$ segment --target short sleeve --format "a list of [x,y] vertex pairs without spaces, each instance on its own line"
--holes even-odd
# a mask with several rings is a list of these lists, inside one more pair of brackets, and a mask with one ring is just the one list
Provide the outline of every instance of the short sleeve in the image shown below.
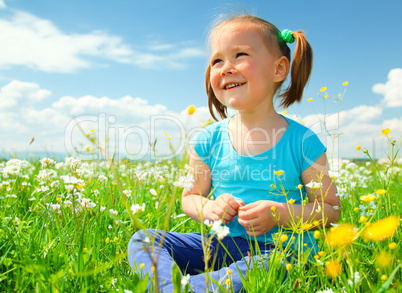
[[190,147],[193,147],[195,151],[202,161],[209,166],[210,165],[211,139],[211,133],[205,128],[202,130],[194,136],[195,137],[190,140]]
[[319,138],[311,129],[307,129],[302,138],[302,170],[300,171],[303,171],[309,167],[311,165],[325,152],[326,152],[326,148]]

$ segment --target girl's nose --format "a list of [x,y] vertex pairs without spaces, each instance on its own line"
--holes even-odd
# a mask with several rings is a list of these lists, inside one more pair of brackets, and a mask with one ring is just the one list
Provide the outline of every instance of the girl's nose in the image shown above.
[[237,73],[237,71],[232,65],[230,62],[226,62],[222,68],[221,71],[220,76],[223,77],[227,75],[228,74],[233,74]]

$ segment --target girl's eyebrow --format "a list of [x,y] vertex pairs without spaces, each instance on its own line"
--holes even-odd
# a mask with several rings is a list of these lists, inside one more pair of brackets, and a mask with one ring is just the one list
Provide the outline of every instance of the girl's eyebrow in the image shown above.
[[[231,52],[246,51],[253,51],[252,47],[248,45],[238,45],[240,46],[235,46],[230,49]],[[215,59],[222,55],[222,53],[218,51],[213,53],[212,53],[210,57],[210,60],[214,60]]]

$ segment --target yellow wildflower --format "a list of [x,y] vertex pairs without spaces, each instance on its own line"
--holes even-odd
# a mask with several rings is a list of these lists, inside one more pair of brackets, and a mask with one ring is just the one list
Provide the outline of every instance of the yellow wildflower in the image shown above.
[[279,239],[281,242],[284,242],[288,240],[288,236],[286,234],[282,234]]
[[95,130],[96,129],[91,129],[91,133],[93,133]]
[[314,99],[310,98],[309,97],[308,102],[312,102],[312,100]]
[[284,114],[288,113],[287,112],[287,110],[285,110],[281,113]]
[[286,266],[286,270],[290,271],[289,270],[293,267],[292,266],[291,264],[287,264]]
[[396,248],[397,246],[398,245],[394,242],[390,243],[388,246],[390,250],[391,248],[391,250]]
[[325,270],[328,277],[334,278],[340,275],[341,271],[341,265],[339,261],[329,261],[325,263]]
[[274,211],[276,211],[276,206],[271,206],[271,210]]
[[380,220],[372,224],[365,229],[363,234],[365,239],[373,241],[381,241],[386,239],[390,237],[395,233],[397,229],[400,224],[400,218],[397,216],[390,216],[388,217]]
[[274,171],[274,174],[278,176],[282,175],[284,172],[283,170],[277,170],[279,171]]
[[360,197],[360,200],[366,202],[370,202],[375,200],[376,199],[378,198],[373,194],[367,194],[369,195],[364,195]]
[[316,220],[316,221],[313,222],[313,225],[316,226],[320,226],[320,222]]
[[300,227],[304,230],[309,230],[313,225],[310,223],[306,223],[304,224]]
[[228,276],[229,275],[233,274],[232,273],[232,272],[229,268],[227,271]]
[[87,248],[83,248],[83,252],[86,253],[87,252]]
[[110,240],[108,236],[105,240],[105,241],[107,244]]
[[382,275],[381,278],[382,282],[383,281],[387,280],[387,276],[386,275]]
[[314,230],[314,237],[315,239],[319,239],[321,235],[320,231],[316,230],[315,232]]
[[392,254],[391,256],[388,252],[382,251],[376,255],[376,262],[379,267],[387,267],[391,265],[392,261]]
[[359,223],[363,223],[367,221],[368,218],[364,216],[361,216],[359,220]]
[[331,229],[327,234],[327,241],[330,246],[337,246],[346,245],[351,243],[357,239],[357,229],[355,225],[349,224],[339,224],[338,226]]
[[322,92],[325,92],[327,89],[327,87],[323,87],[319,90]]
[[325,254],[325,252],[323,251],[319,251],[318,254],[320,256],[324,256]]
[[143,263],[141,263],[140,266],[141,269],[144,269],[145,268],[145,264]]
[[388,192],[386,191],[388,190],[382,189],[377,189],[379,190],[374,190],[374,194],[375,193],[379,195],[383,195]]
[[329,97],[328,94],[323,97],[326,99]]
[[390,129],[388,128],[384,129],[382,131],[383,136],[384,135],[388,135],[390,131]]
[[191,115],[195,112],[196,108],[194,105],[190,105],[187,109],[187,113],[190,115]]
[[347,86],[348,85],[348,81],[346,81],[342,83],[343,86]]
[[287,202],[289,202],[289,204],[294,204],[295,200],[293,199],[291,199]]
[[357,151],[360,151],[361,150],[361,146],[359,145],[357,145],[356,148]]

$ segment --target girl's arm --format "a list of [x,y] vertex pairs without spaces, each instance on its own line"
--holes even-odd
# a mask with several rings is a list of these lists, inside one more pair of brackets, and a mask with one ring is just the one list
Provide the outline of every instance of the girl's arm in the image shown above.
[[211,188],[211,171],[208,165],[203,162],[196,153],[192,147],[190,153],[190,167],[188,177],[193,180],[193,185],[191,189],[184,188],[182,195],[182,207],[184,212],[193,219],[200,222],[206,220],[216,221],[220,219],[224,221],[226,224],[234,219],[238,212],[238,208],[245,203],[235,200],[231,195],[226,193],[219,196],[214,200],[209,200],[208,198]]
[[[309,203],[304,205],[292,205],[283,204],[279,209],[283,212],[279,224],[285,227],[289,225],[289,218],[292,214],[295,219],[299,219],[303,218],[303,223],[310,222],[312,219],[320,221],[322,226],[328,227],[331,223],[335,223],[338,219],[340,214],[340,199],[336,196],[337,190],[335,184],[329,176],[329,167],[325,151],[312,165],[302,172],[301,178],[306,190]],[[321,183],[322,186],[316,185],[316,188],[306,187],[312,181],[317,183]]]
[[[264,234],[276,226],[290,227],[292,223],[296,223],[301,220],[305,223],[317,220],[321,222],[323,226],[328,226],[338,220],[340,212],[340,203],[339,199],[336,195],[336,187],[329,175],[329,169],[325,151],[314,163],[303,172],[301,178],[306,190],[309,201],[306,205],[294,205],[287,203],[281,203],[265,200],[255,202],[239,209],[239,223],[246,228],[248,234],[258,236]],[[323,184],[319,189],[312,189],[305,186],[312,181]],[[273,215],[274,211],[279,219],[279,224],[275,219]]]

